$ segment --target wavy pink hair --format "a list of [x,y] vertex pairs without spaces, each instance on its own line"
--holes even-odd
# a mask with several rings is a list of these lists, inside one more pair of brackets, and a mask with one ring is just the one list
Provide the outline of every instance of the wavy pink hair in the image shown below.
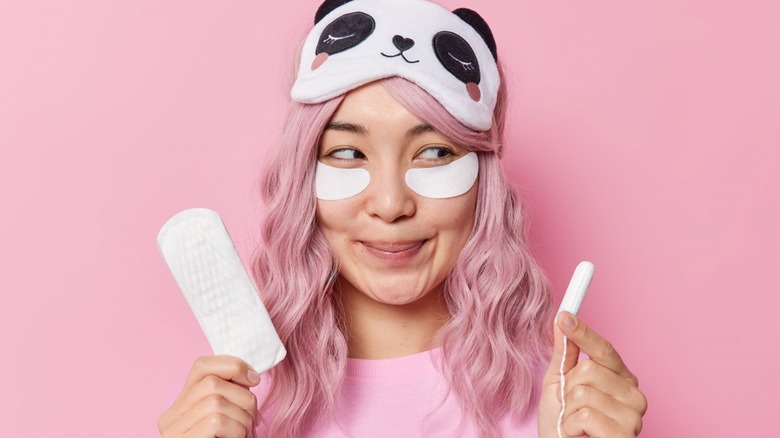
[[[388,78],[380,81],[393,97],[411,112],[465,148],[478,153],[480,169],[478,195],[474,229],[445,282],[445,295],[452,318],[437,335],[443,349],[442,372],[484,437],[497,434],[496,420],[509,411],[521,418],[529,412],[533,400],[537,399],[535,380],[540,362],[549,355],[551,306],[552,302],[545,277],[533,258],[526,242],[526,228],[518,199],[507,182],[499,162],[506,109],[506,89],[502,84],[491,130],[479,133],[463,126],[424,90],[402,78]],[[316,203],[313,186],[315,163],[321,133],[343,98],[339,97],[321,104],[309,105],[292,102],[277,153],[270,162],[261,184],[266,207],[261,242],[253,262],[253,273],[273,321],[289,355],[269,373],[272,385],[261,409],[273,413],[268,420],[269,436],[300,436],[321,416],[333,414],[347,359],[347,343],[333,287],[339,269],[316,222]]]

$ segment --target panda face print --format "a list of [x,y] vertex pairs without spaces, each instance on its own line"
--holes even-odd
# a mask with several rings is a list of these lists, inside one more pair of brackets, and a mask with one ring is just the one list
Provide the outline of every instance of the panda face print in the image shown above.
[[291,93],[293,99],[303,103],[315,103],[322,102],[377,79],[394,76],[403,77],[419,85],[435,98],[457,119],[470,128],[477,130],[490,129],[499,82],[493,47],[477,30],[458,15],[443,8],[427,0],[336,0],[334,5],[321,16],[304,44],[298,76]]
[[[320,67],[330,55],[349,50],[369,38],[375,28],[375,21],[372,16],[364,12],[352,12],[337,17],[327,25],[321,34],[315,50],[316,56],[312,66],[312,70]],[[432,46],[436,57],[443,67],[457,79],[465,84],[477,86],[480,81],[480,72],[478,60],[474,51],[466,40],[455,32],[449,31],[440,31],[432,37]],[[415,40],[395,33],[390,40],[398,53],[389,54],[382,51],[378,52],[384,57],[391,58],[399,57],[408,63],[413,64],[421,61],[408,59],[403,53],[415,46]],[[479,100],[479,93],[473,96],[473,90],[466,88],[473,100]]]
[[466,40],[452,32],[444,31],[436,34],[433,39],[433,45],[436,56],[443,66],[448,71],[459,80],[465,83],[472,83],[479,84],[480,80],[480,72],[479,63],[473,50]]
[[338,17],[325,27],[320,35],[319,41],[315,50],[316,55],[311,65],[312,70],[319,68],[328,58],[331,55],[351,49],[367,39],[373,33],[375,26],[375,20],[369,15],[362,12],[353,12]]
[[481,92],[478,86],[481,78],[479,62],[474,51],[466,40],[459,35],[448,31],[444,31],[436,34],[433,39],[433,47],[437,58],[444,68],[456,78],[465,84],[468,93],[472,100],[477,101],[481,100]]
[[381,52],[381,55],[390,58],[392,58],[400,56],[405,62],[410,63],[416,63],[420,60],[411,60],[406,58],[404,52],[412,48],[415,44],[414,40],[410,38],[406,38],[400,35],[395,35],[392,39],[393,45],[398,49],[398,53],[391,55]]

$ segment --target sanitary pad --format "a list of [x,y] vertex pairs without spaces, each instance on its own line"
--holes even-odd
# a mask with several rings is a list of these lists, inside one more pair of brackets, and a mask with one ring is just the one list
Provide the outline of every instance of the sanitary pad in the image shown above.
[[211,210],[198,208],[183,211],[170,218],[162,228],[157,239],[159,248],[170,270],[182,291],[215,354],[235,355],[245,361],[259,373],[263,373],[277,364],[285,357],[286,352],[254,285],[250,279],[218,214]]

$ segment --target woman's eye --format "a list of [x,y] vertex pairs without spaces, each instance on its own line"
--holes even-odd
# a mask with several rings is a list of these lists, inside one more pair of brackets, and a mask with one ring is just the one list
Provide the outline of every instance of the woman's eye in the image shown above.
[[453,152],[449,148],[443,147],[429,147],[422,151],[418,156],[423,159],[435,160],[439,159],[446,158],[453,155]]
[[351,160],[366,159],[365,155],[361,152],[355,149],[348,148],[344,148],[332,152],[327,156],[334,158],[344,160]]

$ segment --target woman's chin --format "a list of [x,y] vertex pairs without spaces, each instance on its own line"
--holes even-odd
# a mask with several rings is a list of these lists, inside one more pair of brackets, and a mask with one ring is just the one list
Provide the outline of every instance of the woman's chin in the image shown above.
[[381,304],[397,306],[406,306],[420,301],[425,295],[424,293],[417,293],[399,294],[395,292],[382,293],[371,293],[368,297]]

